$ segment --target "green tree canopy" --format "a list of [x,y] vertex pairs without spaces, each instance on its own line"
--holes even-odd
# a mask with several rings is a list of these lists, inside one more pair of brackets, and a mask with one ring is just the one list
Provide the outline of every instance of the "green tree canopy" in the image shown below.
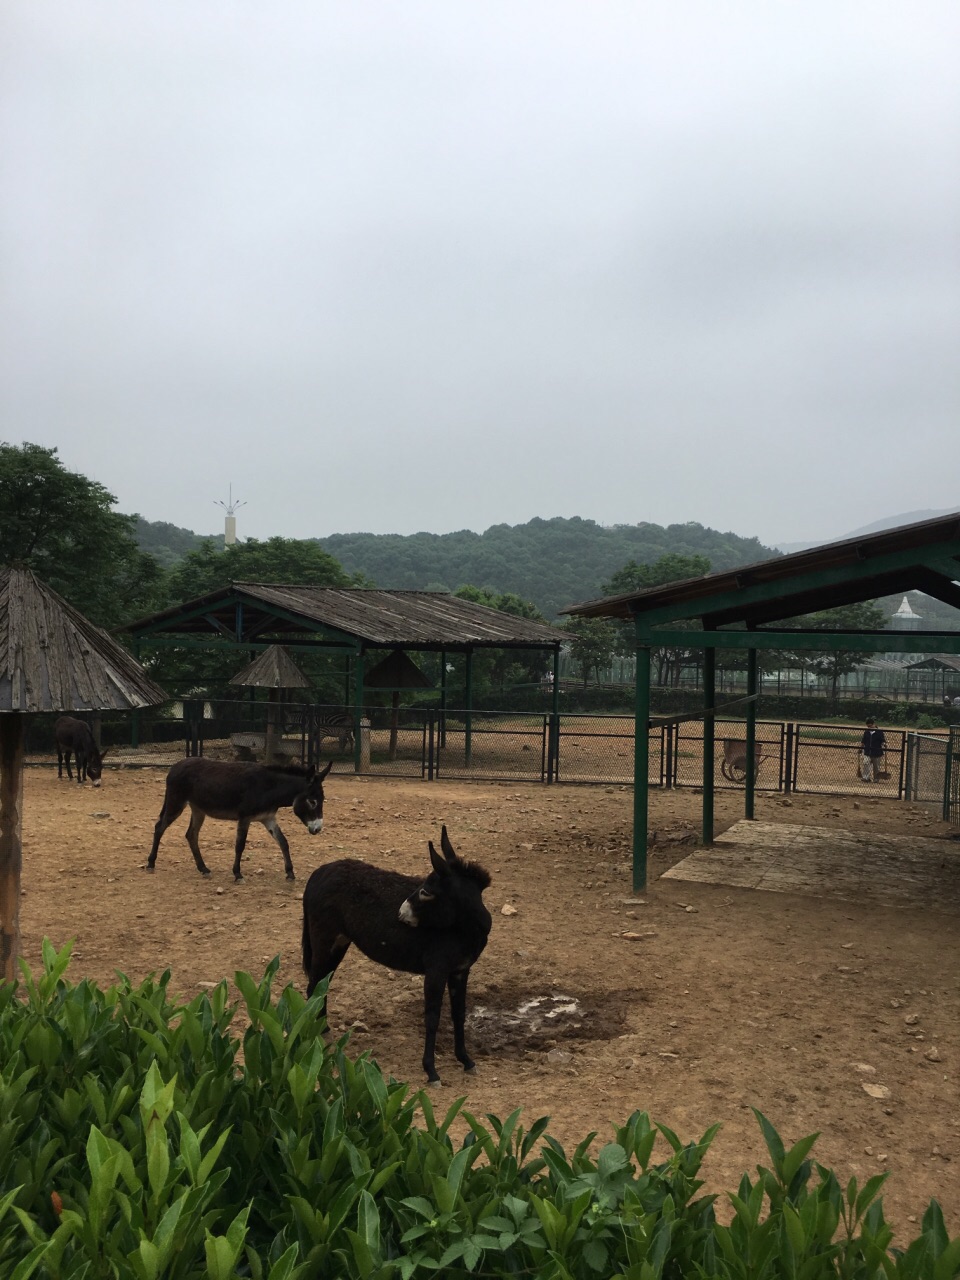
[[620,595],[705,575],[711,571],[711,562],[705,555],[683,555],[675,553],[665,553],[651,563],[639,563],[632,558],[606,582],[601,587],[603,594],[611,596]]
[[[651,563],[640,563],[631,559],[601,587],[605,595],[616,596],[705,575],[711,571],[711,562],[707,557],[699,554],[687,555],[671,552],[660,556]],[[684,668],[699,663],[701,657],[700,650],[693,648],[669,648],[660,646],[651,650],[656,683],[678,685]],[[617,626],[620,652],[633,652],[635,645],[632,624],[622,623]],[[672,630],[701,630],[700,623],[694,619],[670,624]]]
[[294,584],[330,587],[349,587],[359,585],[358,578],[349,576],[338,562],[315,541],[273,537],[263,542],[252,539],[219,549],[211,539],[187,555],[169,574],[167,592],[171,605],[213,592],[235,582]]
[[29,443],[18,445],[0,442],[0,563],[27,567],[93,622],[110,628],[135,614],[147,612],[159,604],[162,573],[156,560],[139,549],[134,536],[137,518],[114,511],[115,498],[101,484],[66,469],[57,456],[58,451]]

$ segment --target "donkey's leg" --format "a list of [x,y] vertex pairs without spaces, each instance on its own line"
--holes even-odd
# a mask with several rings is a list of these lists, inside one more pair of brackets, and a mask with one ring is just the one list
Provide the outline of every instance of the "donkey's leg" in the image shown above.
[[236,882],[240,883],[243,879],[241,868],[241,857],[246,844],[251,818],[241,817],[238,820],[235,844],[235,859],[233,867],[233,872]]
[[175,800],[168,791],[158,819],[155,825],[153,841],[151,851],[145,868],[150,871],[154,870],[161,838],[169,826],[179,817],[186,805],[186,799]]
[[[295,876],[287,841],[280,828],[275,814],[258,819],[274,839],[282,852],[286,876],[287,880],[294,880]],[[235,873],[239,864],[239,852],[238,861]]]
[[58,778],[62,778],[63,774],[63,769],[64,755],[58,746],[57,752]]
[[469,969],[450,973],[448,980],[448,986],[453,1026],[455,1055],[467,1072],[475,1072],[476,1063],[471,1059],[466,1050],[464,1028],[465,1022],[467,982],[469,973]]
[[191,802],[191,817],[185,837],[192,852],[198,869],[202,875],[207,876],[211,873],[203,860],[199,845],[199,833],[206,816],[200,809]]
[[440,1020],[443,995],[446,984],[446,972],[435,972],[427,971],[424,980],[424,1021],[425,1035],[424,1052],[422,1062],[423,1068],[427,1075],[429,1084],[440,1083],[440,1078],[436,1070],[435,1059],[436,1038]]

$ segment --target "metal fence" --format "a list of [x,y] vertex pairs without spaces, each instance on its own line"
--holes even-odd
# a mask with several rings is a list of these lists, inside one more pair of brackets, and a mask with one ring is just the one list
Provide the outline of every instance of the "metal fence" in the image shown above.
[[954,826],[960,827],[960,727],[953,727],[950,732],[947,762],[947,778],[944,819]]
[[[110,763],[133,766],[169,766],[185,754],[224,759],[263,759],[268,746],[282,760],[307,763],[330,759],[336,772],[359,772],[375,776],[576,783],[633,784],[634,718],[626,715],[525,713],[378,707],[366,709],[359,725],[340,707],[242,700],[187,700],[130,716],[103,717],[98,727]],[[943,802],[949,735],[886,730],[886,750],[875,781],[864,782],[859,771],[862,729],[825,723],[758,721],[756,728],[756,788],[762,792],[873,795]],[[649,731],[649,785],[666,789],[703,786],[703,723],[698,718],[654,724]],[[743,788],[746,777],[745,723],[721,718],[715,724],[714,783],[719,790]],[[34,716],[27,740],[28,761],[45,764],[54,759],[52,717]]]

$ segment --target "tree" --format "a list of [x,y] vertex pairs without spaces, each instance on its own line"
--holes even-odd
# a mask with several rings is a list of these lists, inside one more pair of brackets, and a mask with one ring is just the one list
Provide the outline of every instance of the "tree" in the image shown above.
[[580,674],[585,689],[592,671],[598,679],[600,670],[609,666],[620,645],[620,636],[616,625],[601,619],[574,617],[565,623],[563,628],[570,635],[571,657]]
[[[688,555],[666,553],[650,564],[640,564],[631,559],[600,588],[606,596],[622,595],[704,575],[710,572],[711,566],[709,559],[700,554]],[[694,648],[662,647],[651,648],[651,657],[655,671],[655,684],[679,685],[682,672],[685,667],[699,663],[700,651]],[[632,627],[628,624],[621,624],[618,631],[620,651],[633,653],[636,647]],[[702,630],[700,623],[694,620],[681,620],[669,625],[672,630]]]
[[273,537],[263,542],[251,539],[219,549],[212,540],[206,541],[199,549],[189,552],[168,577],[167,592],[171,605],[213,592],[234,582],[278,583],[332,587],[357,587],[359,575],[350,577],[338,562],[315,541]]
[[[883,611],[871,602],[861,602],[819,612],[807,616],[803,621],[806,626],[818,631],[838,631],[883,630],[886,620]],[[808,650],[805,655],[807,669],[830,682],[832,699],[836,701],[839,681],[841,677],[854,671],[868,659],[868,653],[854,648],[812,653]]]
[[20,446],[0,442],[0,563],[27,567],[95,623],[109,628],[158,605],[163,572],[155,559],[138,548],[134,535],[137,517],[114,512],[115,497],[100,484],[65,468],[57,456],[57,451],[26,442]]

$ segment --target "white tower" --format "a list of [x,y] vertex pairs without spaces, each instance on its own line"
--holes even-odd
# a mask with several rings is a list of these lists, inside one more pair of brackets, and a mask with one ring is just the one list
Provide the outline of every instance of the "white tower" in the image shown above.
[[236,522],[235,513],[238,507],[246,503],[241,501],[234,501],[232,497],[232,482],[229,489],[229,495],[227,504],[216,499],[217,505],[221,505],[226,511],[225,520],[224,543],[226,547],[236,543]]

